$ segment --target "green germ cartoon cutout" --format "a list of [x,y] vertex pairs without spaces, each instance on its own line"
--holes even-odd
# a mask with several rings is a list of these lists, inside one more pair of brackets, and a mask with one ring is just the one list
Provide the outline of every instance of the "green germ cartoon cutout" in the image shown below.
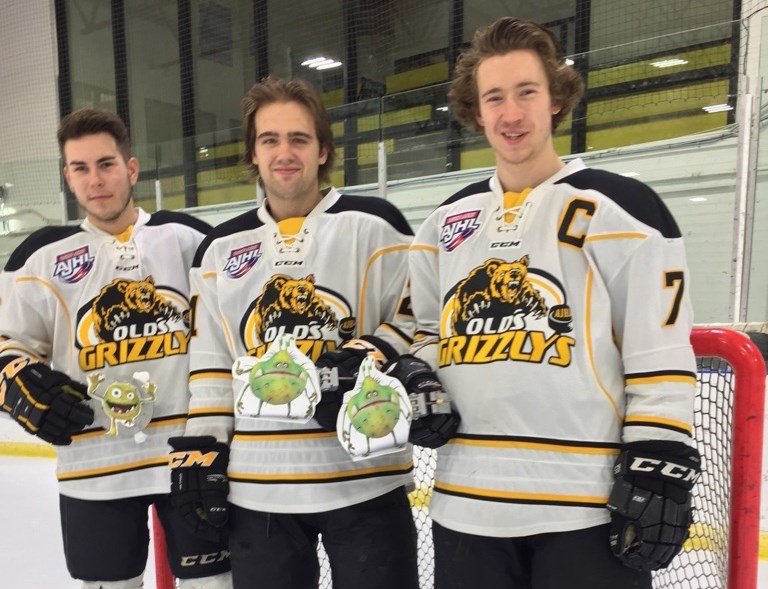
[[[100,399],[104,412],[110,420],[110,427],[106,434],[115,438],[118,434],[118,422],[128,427],[134,427],[144,404],[155,400],[156,387],[155,383],[148,381],[143,384],[141,389],[129,383],[123,382],[114,382],[109,385],[102,394],[97,393],[98,388],[105,378],[100,372],[88,375],[88,391],[89,396]],[[141,394],[143,389],[147,396]]]
[[[295,361],[288,349],[292,342],[291,338],[285,338],[278,342],[279,348],[273,355],[255,363],[249,370],[248,387],[243,392],[238,403],[239,409],[243,410],[242,396],[248,390],[260,400],[256,415],[260,416],[263,404],[276,405],[288,405],[288,417],[291,417],[291,403],[299,397],[305,391],[309,379],[309,375],[303,366]],[[309,398],[310,402],[307,417],[311,415],[313,404],[317,399],[317,394],[313,393]],[[243,367],[235,367],[236,372],[241,375],[248,370]]]
[[381,382],[374,375],[377,371],[373,357],[368,357],[362,363],[360,369],[363,378],[359,387],[347,403],[344,415],[348,424],[341,423],[342,443],[345,443],[350,454],[354,451],[353,432],[352,427],[364,437],[366,442],[366,451],[362,456],[368,456],[371,452],[371,439],[382,438],[391,435],[394,442],[394,447],[402,447],[403,443],[398,441],[395,428],[399,420],[403,417],[409,419],[402,407],[400,395],[396,389]]
[[391,433],[400,415],[400,398],[398,393],[395,389],[379,383],[370,376],[366,376],[359,391],[351,398],[347,408],[347,415],[354,428],[368,438],[381,438]]

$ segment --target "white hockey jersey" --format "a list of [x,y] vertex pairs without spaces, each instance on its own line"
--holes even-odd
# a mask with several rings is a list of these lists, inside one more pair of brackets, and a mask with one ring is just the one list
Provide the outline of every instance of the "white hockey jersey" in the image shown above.
[[4,270],[4,298],[0,308],[0,355],[20,355],[38,358],[89,386],[95,416],[94,424],[75,436],[71,445],[57,447],[57,475],[61,494],[81,499],[100,500],[169,492],[168,437],[183,434],[189,399],[187,384],[190,313],[188,272],[196,249],[211,226],[186,214],[163,211],[151,215],[141,210],[129,238],[123,241],[96,228],[86,220],[79,226],[41,228],[27,238],[12,254]]
[[411,290],[417,343],[434,353],[440,378],[463,419],[457,437],[438,451],[435,491],[430,508],[433,519],[448,528],[471,534],[510,537],[586,528],[610,521],[605,505],[612,486],[612,466],[623,442],[657,439],[691,442],[696,363],[689,339],[692,322],[684,247],[678,227],[659,197],[643,183],[607,172],[588,169],[577,159],[525,196],[520,208],[508,209],[498,177],[466,187],[438,207],[420,227],[410,251]]
[[408,349],[412,335],[401,328],[397,317],[411,317],[403,296],[412,231],[397,208],[379,198],[342,195],[332,188],[307,217],[300,220],[300,232],[287,238],[264,205],[216,227],[198,250],[191,274],[192,293],[197,296],[195,334],[191,342],[190,388],[192,397],[186,435],[214,434],[221,441],[232,440],[229,468],[230,502],[248,509],[285,513],[312,513],[344,507],[376,497],[411,481],[412,459],[409,445],[403,452],[353,462],[332,432],[322,431],[314,420],[301,424],[244,416],[236,411],[237,384],[231,376],[234,361],[241,356],[261,357],[272,342],[285,333],[294,336],[300,350],[313,361],[349,338],[376,333],[402,352]]

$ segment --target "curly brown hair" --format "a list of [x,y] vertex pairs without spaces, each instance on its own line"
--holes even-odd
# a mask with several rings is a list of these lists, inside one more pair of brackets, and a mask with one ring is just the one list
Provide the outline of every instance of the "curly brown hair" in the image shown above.
[[255,113],[263,106],[278,102],[295,102],[307,108],[315,122],[315,129],[321,151],[325,149],[327,156],[326,161],[318,168],[318,179],[321,185],[329,183],[336,156],[330,117],[316,88],[307,81],[296,78],[287,80],[272,76],[268,77],[253,85],[242,100],[242,105],[245,151],[242,161],[252,179],[259,179],[258,167],[252,163],[256,138]]
[[488,26],[479,28],[475,33],[470,48],[459,56],[448,95],[453,116],[464,127],[473,131],[482,130],[477,121],[478,107],[478,92],[476,74],[479,64],[491,56],[504,55],[515,50],[532,50],[538,54],[541,59],[549,81],[549,88],[553,104],[561,108],[552,118],[552,130],[554,130],[580,100],[584,91],[584,83],[579,73],[565,62],[565,57],[559,44],[552,33],[547,29],[535,22],[514,17],[503,17]]

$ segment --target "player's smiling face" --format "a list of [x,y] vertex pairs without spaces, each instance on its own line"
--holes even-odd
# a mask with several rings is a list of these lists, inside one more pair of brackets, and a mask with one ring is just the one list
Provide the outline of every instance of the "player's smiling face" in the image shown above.
[[[496,155],[497,166],[502,176],[515,174],[530,175],[533,171],[533,180],[542,181],[551,175],[550,169],[558,159],[551,140],[552,130],[552,116],[560,109],[552,103],[547,74],[539,56],[531,50],[515,50],[505,54],[488,57],[479,64],[476,74],[479,102],[477,119]],[[515,190],[512,185],[506,189]]]
[[138,178],[139,167],[136,158],[131,157],[126,161],[118,148],[114,137],[107,133],[99,133],[66,140],[63,151],[65,162],[64,174],[70,188],[91,223],[97,227],[112,234],[119,234],[135,221],[137,214],[131,191]]
[[319,188],[318,169],[327,159],[326,149],[321,149],[316,133],[314,121],[309,110],[298,102],[276,102],[262,106],[255,114],[256,137],[252,162],[258,167],[259,175],[264,187],[272,215],[278,220],[291,216],[304,216],[322,199]]

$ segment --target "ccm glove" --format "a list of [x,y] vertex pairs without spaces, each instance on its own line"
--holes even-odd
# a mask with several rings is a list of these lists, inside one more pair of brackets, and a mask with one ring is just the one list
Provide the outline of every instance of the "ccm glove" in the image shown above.
[[455,434],[460,424],[460,415],[453,410],[449,399],[437,377],[426,362],[409,354],[401,356],[386,366],[384,370],[387,374],[398,379],[403,384],[410,399],[413,415],[409,436],[409,441],[414,444],[430,448],[437,448],[446,444]]
[[218,541],[224,536],[223,532],[228,520],[229,508],[228,500],[229,488],[227,473],[229,457],[229,447],[212,436],[187,436],[183,437],[172,437],[168,441],[174,451],[170,454],[171,480],[171,504],[178,511],[190,532],[201,538],[211,541]]
[[73,434],[80,432],[94,421],[94,413],[87,403],[87,389],[84,384],[74,381],[65,374],[51,368],[47,365],[28,358],[14,356],[0,359],[0,387],[0,404],[25,430],[54,445],[69,445]]
[[649,441],[626,444],[614,467],[615,482],[607,507],[611,511],[610,546],[615,555],[628,567],[642,571],[651,571],[666,567],[680,551],[689,534],[689,528],[692,521],[691,490],[701,471],[701,460],[698,450],[680,442]]
[[374,336],[364,336],[360,338],[347,341],[340,347],[332,351],[323,353],[315,363],[319,375],[322,398],[315,408],[314,418],[324,430],[335,431],[338,414],[342,404],[344,393],[352,388],[357,378],[362,361],[371,353],[378,362],[380,367],[387,362],[387,359],[396,357],[397,353],[392,346],[385,341]]

